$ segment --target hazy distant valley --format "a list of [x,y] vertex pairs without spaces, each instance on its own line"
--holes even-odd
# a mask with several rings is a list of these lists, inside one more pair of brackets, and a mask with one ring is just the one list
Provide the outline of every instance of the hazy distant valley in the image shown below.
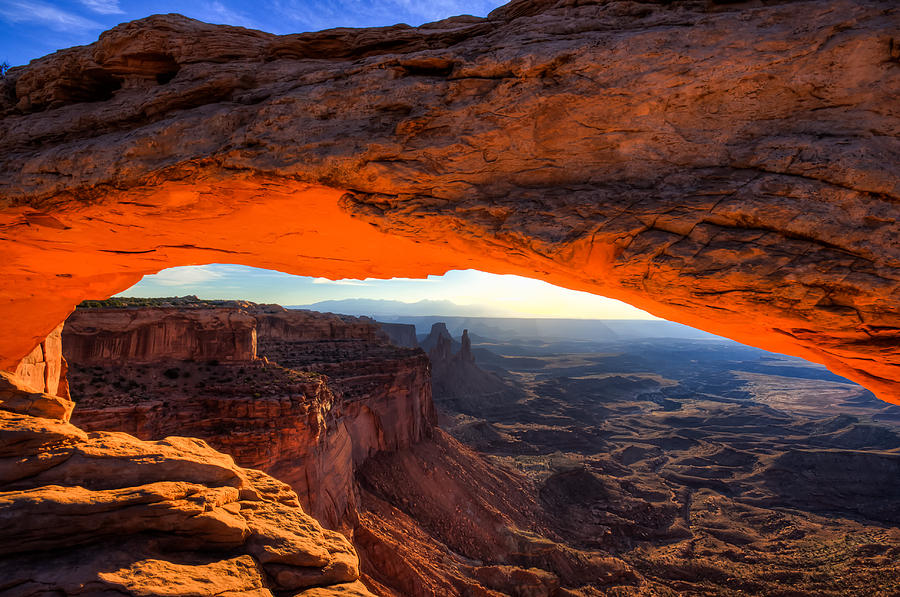
[[[886,404],[861,387],[802,359],[769,353],[665,321],[510,320],[446,318],[450,332],[468,327],[475,365],[501,378],[509,390],[488,382],[480,397],[470,385],[458,392],[435,379],[435,399],[443,428],[498,466],[513,469],[534,484],[538,504],[555,531],[574,547],[605,550],[626,560],[658,590],[702,594],[826,595],[831,594],[894,594],[900,543],[900,407]],[[430,318],[403,319],[418,325]]]
[[[868,391],[802,359],[768,353],[666,321],[609,321],[382,315],[382,321],[231,301],[162,305],[152,302],[122,309],[81,309],[68,325],[71,395],[79,402],[72,421],[86,429],[120,429],[149,440],[180,434],[202,437],[246,466],[257,467],[292,485],[307,512],[351,538],[361,560],[362,579],[373,594],[388,596],[467,595],[557,596],[628,595],[809,595],[894,594],[900,541],[900,408],[877,400]],[[163,351],[169,328],[214,352],[200,358],[172,357]],[[252,327],[258,335],[258,356],[234,350]],[[127,365],[109,362],[109,355],[128,345],[139,351]]]

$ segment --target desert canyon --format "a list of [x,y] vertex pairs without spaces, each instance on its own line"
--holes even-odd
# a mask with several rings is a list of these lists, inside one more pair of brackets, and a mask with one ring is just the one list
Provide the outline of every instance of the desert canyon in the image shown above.
[[[900,198],[900,8],[891,0],[764,1],[515,0],[482,18],[462,16],[424,25],[278,35],[162,14],[119,25],[89,43],[9,69],[0,79],[0,534],[0,595],[484,595],[896,595],[899,454],[890,403],[900,404],[900,287],[897,203]],[[418,349],[414,330],[357,318],[241,302],[75,307],[112,296],[166,266],[233,263],[330,278],[417,277],[463,268],[523,275],[625,301],[656,315],[765,350],[807,359],[834,372],[798,373],[796,362],[761,365],[742,352],[721,371],[695,372],[674,356],[666,372],[651,374],[622,347],[591,346],[588,354],[556,346],[532,355],[510,341],[436,328]],[[801,401],[773,388],[779,376],[811,380]],[[715,385],[741,378],[741,396]]]
[[[287,484],[305,513],[348,539],[359,560],[358,574],[365,589],[378,596],[483,595],[588,596],[592,595],[783,594],[788,581],[794,595],[892,594],[899,550],[900,407],[885,404],[863,389],[807,363],[700,336],[673,337],[672,330],[634,331],[634,322],[573,322],[595,328],[578,340],[557,329],[566,320],[448,320],[455,331],[463,323],[478,326],[475,347],[466,328],[457,337],[440,321],[417,340],[414,326],[237,301],[183,299],[115,299],[85,304],[68,318],[61,334],[71,396],[77,403],[70,422],[88,433],[124,432],[146,442],[172,441],[174,436],[198,437],[242,466],[258,469]],[[241,576],[219,558],[218,569],[202,574]],[[333,578],[309,573],[303,582],[327,586]],[[262,572],[278,580],[282,566],[264,562]],[[147,590],[146,574],[126,589],[141,594]],[[185,558],[184,552],[167,547],[156,558]],[[171,338],[179,338],[190,352],[171,351]],[[60,555],[47,548],[44,561]]]

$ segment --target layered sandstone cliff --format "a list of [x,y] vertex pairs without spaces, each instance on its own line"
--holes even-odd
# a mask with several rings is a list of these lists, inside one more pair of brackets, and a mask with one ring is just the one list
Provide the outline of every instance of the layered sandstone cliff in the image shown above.
[[9,71],[0,83],[0,269],[4,279],[0,312],[7,334],[0,340],[0,368],[13,370],[83,298],[122,291],[147,273],[183,263],[235,262],[302,274],[336,277],[419,276],[463,267],[526,275],[628,301],[658,315],[775,351],[804,356],[869,387],[887,400],[900,400],[900,295],[897,209],[900,118],[893,108],[900,84],[897,36],[900,10],[891,0],[778,1],[759,3],[517,0],[483,18],[459,17],[415,28],[347,29],[286,36],[206,24],[175,15],[156,16],[115,27],[95,43],[63,51]]
[[323,528],[301,508],[295,493],[286,485],[260,471],[238,467],[230,456],[217,452],[200,440],[175,436],[148,443],[121,432],[86,432],[67,422],[73,404],[50,394],[34,393],[10,376],[3,374],[0,391],[0,595],[183,595],[213,596],[332,595],[370,595],[359,582],[357,554],[344,536]]
[[[298,493],[302,507],[326,526],[346,532],[360,555],[363,580],[376,595],[420,597],[435,595],[554,595],[562,586],[582,589],[566,594],[589,595],[594,583],[636,584],[638,578],[624,562],[597,552],[570,548],[553,540],[547,517],[541,513],[533,484],[509,470],[497,469],[435,427],[429,360],[419,349],[402,348],[386,343],[376,323],[369,320],[303,311],[289,311],[277,306],[244,304],[241,311],[265,323],[259,334],[260,359],[250,362],[192,362],[159,355],[156,361],[105,367],[95,364],[83,365],[72,355],[71,382],[78,404],[73,420],[84,429],[126,431],[149,441],[175,433],[199,437],[233,457],[239,465],[257,467],[290,485]],[[468,335],[464,334],[459,352],[451,355],[449,335],[437,335],[448,361],[436,360],[435,367],[454,370],[457,381],[472,373],[487,375],[474,365]],[[76,311],[80,327],[93,330],[90,338],[105,339],[97,325],[109,320],[101,310]],[[167,310],[147,309],[143,320],[168,317]],[[200,310],[183,309],[183,317],[205,317]],[[432,350],[433,360],[444,353]],[[495,399],[481,394],[476,399]]]
[[[246,303],[242,308],[217,309],[218,321],[225,324],[212,339],[235,336],[258,338],[260,359],[239,361],[246,353],[230,353],[222,360],[185,359],[191,352],[180,348],[170,352],[145,350],[136,362],[129,361],[136,345],[158,346],[151,334],[181,333],[186,347],[223,346],[208,337],[209,308],[78,309],[65,326],[65,354],[72,363],[70,380],[78,405],[73,422],[88,430],[122,430],[143,439],[157,439],[176,434],[201,438],[235,458],[239,465],[262,469],[290,485],[298,493],[304,508],[328,527],[350,530],[356,510],[354,472],[368,457],[381,451],[402,449],[428,436],[434,423],[428,360],[421,351],[393,346],[380,337],[378,326],[370,320]],[[124,320],[127,339],[145,338],[144,344],[121,341]]]
[[379,336],[379,328],[369,319],[336,314],[302,310],[290,310],[278,305],[254,305],[250,311],[257,322],[258,335],[268,343],[283,342],[323,341],[328,340],[337,341],[346,340],[375,342]]
[[408,324],[378,322],[380,329],[390,340],[390,341],[398,346],[414,348],[419,346],[416,335],[416,329],[414,325]]
[[[277,318],[291,323],[297,331],[293,333],[271,333],[261,325],[259,340],[259,354],[292,369],[316,372],[328,376],[330,385],[341,397],[340,408],[348,425],[353,426],[354,459],[358,464],[379,450],[395,450],[407,447],[427,436],[435,421],[431,395],[431,381],[428,358],[420,349],[398,347],[383,337],[378,324],[369,319],[301,311],[291,311],[278,307]],[[319,334],[312,322],[329,322]],[[274,317],[270,314],[265,314],[263,321]]]
[[65,359],[62,355],[62,335],[63,324],[59,325],[23,359],[19,363],[15,370],[16,377],[32,390],[39,392],[45,392],[65,398],[68,397],[67,370],[67,364]]
[[244,311],[229,307],[183,309],[169,307],[165,308],[94,308],[77,310],[66,320],[62,340],[66,358],[81,365],[119,365],[127,363],[157,362],[164,359],[189,360],[251,361],[257,357],[257,321]]

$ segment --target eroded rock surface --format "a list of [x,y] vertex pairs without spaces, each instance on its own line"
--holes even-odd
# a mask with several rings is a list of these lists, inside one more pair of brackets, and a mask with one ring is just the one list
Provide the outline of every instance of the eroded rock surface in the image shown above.
[[475,362],[467,329],[463,331],[460,341],[455,342],[444,323],[435,323],[428,337],[423,342],[423,346],[430,346],[429,356],[432,366],[432,380],[433,396],[436,404],[446,410],[476,415],[480,415],[495,408],[500,403],[514,402],[522,394],[517,388],[505,383],[496,375],[480,368]]
[[[242,363],[194,363],[166,358],[153,363],[107,367],[83,365],[72,354],[70,374],[74,396],[79,402],[74,421],[85,429],[126,431],[145,439],[158,439],[176,431],[201,438],[234,457],[239,464],[257,467],[292,485],[305,509],[327,526],[347,532],[363,560],[364,581],[378,596],[491,595],[511,594],[552,595],[562,585],[588,590],[593,583],[637,583],[638,579],[623,562],[598,552],[573,549],[546,538],[550,522],[541,512],[534,487],[508,470],[494,470],[474,453],[435,428],[428,360],[423,351],[386,344],[376,323],[365,319],[245,303],[241,310],[258,320],[260,360]],[[91,341],[107,344],[102,325],[112,320],[104,310],[87,309],[72,316],[80,327],[93,330],[91,336],[80,336],[80,350],[92,355]],[[453,367],[457,382],[471,372],[487,376],[473,364],[469,337],[464,334],[461,351],[439,367]],[[267,569],[287,588],[304,581],[304,574],[270,565]],[[142,308],[141,321],[171,318],[170,309]],[[204,317],[202,310],[182,308],[182,318]],[[440,335],[439,341],[450,343],[449,336]]]
[[231,457],[216,451],[200,440],[175,436],[149,443],[120,432],[86,432],[66,422],[64,417],[51,417],[45,408],[8,410],[5,393],[0,419],[0,596],[46,595],[250,595],[295,594],[310,587],[334,588],[336,594],[359,577],[357,555],[346,537],[324,529],[300,507],[296,494],[286,485],[261,472],[236,466]]
[[[356,515],[355,470],[370,456],[379,452],[403,449],[430,435],[435,419],[427,357],[421,350],[397,347],[384,340],[375,322],[362,318],[284,309],[276,305],[245,303],[241,307],[217,308],[215,334],[210,337],[210,310],[191,307],[79,309],[67,320],[64,333],[72,387],[78,406],[73,422],[86,430],[119,430],[149,441],[177,434],[201,438],[233,457],[242,466],[261,469],[292,486],[305,510],[328,527],[350,531]],[[187,360],[185,352],[157,352],[154,359],[126,363],[135,343],[120,342],[121,321],[129,322],[129,340],[138,329],[148,334],[178,329],[185,347],[218,346],[217,339],[252,335],[261,358],[253,361]]]
[[215,308],[97,309],[81,309],[67,318],[63,332],[63,342],[66,358],[82,365],[97,365],[110,366],[166,360],[192,360],[251,361],[256,358],[257,346],[256,319],[237,308],[219,307]]
[[13,370],[82,299],[111,294],[166,266],[223,261],[331,277],[418,276],[462,267],[521,274],[622,299],[659,315],[771,350],[804,356],[867,386],[889,401],[900,400],[897,215],[900,64],[896,51],[900,9],[888,0],[746,3],[517,0],[483,19],[464,17],[427,25],[279,36],[232,27],[208,25],[172,14],[119,25],[93,44],[65,50],[10,71],[0,84],[0,224],[3,228],[0,367]]
[[61,340],[62,324],[59,325],[23,359],[19,363],[15,370],[15,377],[36,392],[46,392],[64,397],[68,396],[68,390],[66,373],[67,369],[66,361],[62,355]]

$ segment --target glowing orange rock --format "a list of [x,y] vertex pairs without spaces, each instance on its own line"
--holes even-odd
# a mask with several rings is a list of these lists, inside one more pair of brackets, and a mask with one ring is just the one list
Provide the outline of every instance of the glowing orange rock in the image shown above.
[[60,324],[24,358],[19,362],[15,370],[16,375],[24,385],[36,391],[67,397],[68,391],[65,372],[66,368],[66,362],[62,355],[61,340],[62,324]]
[[900,197],[900,118],[892,107],[900,90],[900,69],[894,49],[900,11],[876,0],[785,3],[752,9],[734,5],[539,2],[523,0],[497,10],[486,19],[457,18],[418,28],[398,27],[279,36],[163,15],[121,25],[92,45],[66,50],[11,71],[0,83],[0,271],[1,368],[14,369],[82,299],[107,296],[166,266],[226,262],[332,277],[419,276],[463,267],[530,276],[627,301],[658,315],[761,347],[818,361],[870,388],[886,400],[900,402],[900,305],[897,202]]

